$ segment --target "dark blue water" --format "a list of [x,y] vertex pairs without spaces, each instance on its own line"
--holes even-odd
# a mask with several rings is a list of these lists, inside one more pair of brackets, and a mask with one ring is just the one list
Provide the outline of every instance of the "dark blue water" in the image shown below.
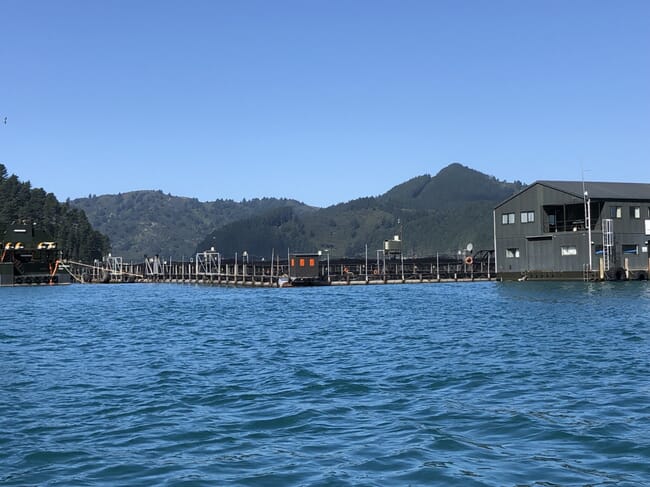
[[0,289],[0,486],[44,485],[352,485],[627,486],[650,485],[650,287],[645,283],[588,284],[527,282],[334,287],[330,288],[248,290],[161,284],[105,285]]

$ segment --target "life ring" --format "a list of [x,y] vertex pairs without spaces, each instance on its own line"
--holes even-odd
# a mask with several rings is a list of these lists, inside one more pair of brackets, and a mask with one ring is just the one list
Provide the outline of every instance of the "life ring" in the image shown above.
[[467,256],[465,259],[465,264],[470,265],[474,264],[473,263],[473,257],[471,256]]
[[374,275],[378,275],[379,273],[378,269],[374,269],[373,272]]

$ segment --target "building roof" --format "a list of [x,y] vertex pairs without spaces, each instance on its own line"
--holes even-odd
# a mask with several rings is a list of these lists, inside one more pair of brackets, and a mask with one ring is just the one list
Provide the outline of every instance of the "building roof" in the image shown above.
[[540,184],[582,198],[585,190],[588,192],[589,197],[593,199],[614,200],[645,200],[650,201],[650,184],[640,183],[607,182],[577,181],[543,181],[537,181],[531,185]]
[[576,197],[582,199],[585,189],[592,200],[606,200],[623,201],[627,200],[636,201],[650,201],[650,184],[642,183],[607,182],[581,181],[560,181],[538,180],[528,186],[516,194],[499,203],[496,208],[500,207],[520,194],[539,184],[571,195]]

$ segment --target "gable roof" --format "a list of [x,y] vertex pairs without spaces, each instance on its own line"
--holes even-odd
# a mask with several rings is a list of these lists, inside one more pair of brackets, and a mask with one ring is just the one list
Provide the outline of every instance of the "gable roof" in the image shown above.
[[498,208],[509,201],[538,184],[563,192],[576,197],[582,199],[584,194],[585,189],[588,193],[589,197],[593,200],[636,201],[650,201],[650,184],[642,183],[605,182],[581,181],[560,181],[538,180],[528,186],[514,195],[498,204],[495,208]]

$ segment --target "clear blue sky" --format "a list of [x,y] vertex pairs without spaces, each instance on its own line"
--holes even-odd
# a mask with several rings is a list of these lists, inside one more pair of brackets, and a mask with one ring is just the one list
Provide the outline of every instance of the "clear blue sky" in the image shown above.
[[650,1],[547,0],[539,1],[378,0],[224,1],[40,1],[0,0],[0,116],[8,121],[0,126],[0,162],[23,179],[64,199],[149,188],[206,201],[220,198],[291,197],[319,207],[379,193],[418,174],[433,174],[454,161],[505,180],[581,179],[582,169],[587,180],[650,182]]

